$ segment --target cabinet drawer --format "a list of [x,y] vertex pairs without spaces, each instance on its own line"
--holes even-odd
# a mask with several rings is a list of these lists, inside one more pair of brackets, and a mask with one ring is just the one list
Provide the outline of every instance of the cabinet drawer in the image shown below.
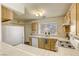
[[39,38],[38,41],[38,47],[44,49],[45,47],[45,42],[44,44],[45,40],[43,38]]

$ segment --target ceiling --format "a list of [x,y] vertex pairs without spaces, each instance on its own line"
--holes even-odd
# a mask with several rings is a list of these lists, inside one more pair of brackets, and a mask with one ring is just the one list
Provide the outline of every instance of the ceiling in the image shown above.
[[57,17],[65,15],[69,8],[71,4],[67,3],[26,3],[24,4],[25,8],[25,14],[21,14],[16,12],[17,13],[14,13],[16,19],[29,20],[35,19],[39,19],[43,17],[39,17],[38,15],[38,17],[34,15],[33,15],[31,11],[34,9],[38,9],[42,8],[45,12],[43,16],[48,18],[49,17]]

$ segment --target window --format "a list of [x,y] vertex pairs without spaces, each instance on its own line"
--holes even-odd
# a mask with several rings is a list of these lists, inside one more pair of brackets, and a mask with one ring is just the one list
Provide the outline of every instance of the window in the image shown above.
[[40,33],[43,34],[47,34],[48,36],[48,34],[52,35],[56,35],[57,33],[57,23],[43,23],[45,24],[40,24]]

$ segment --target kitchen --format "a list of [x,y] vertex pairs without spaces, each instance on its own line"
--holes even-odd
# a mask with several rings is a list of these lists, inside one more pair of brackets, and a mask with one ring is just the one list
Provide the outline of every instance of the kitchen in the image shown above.
[[[74,3],[74,4],[65,3],[59,4],[61,3],[52,4],[54,3],[46,4],[41,4],[40,6],[40,3],[36,4],[16,4],[12,5],[14,4],[8,4],[4,3],[1,7],[2,11],[2,36],[3,34],[2,39],[3,37],[2,41],[15,47],[16,48],[22,49],[24,50],[26,49],[28,52],[30,49],[27,50],[26,47],[32,48],[30,47],[32,47],[37,50],[38,53],[38,49],[42,49],[48,51],[54,51],[49,53],[56,53],[56,52],[58,53],[61,55],[62,52],[60,54],[60,49],[63,50],[59,47],[63,47],[67,49],[69,49],[69,51],[72,51],[73,48],[73,50],[78,49],[78,45],[79,43],[78,38],[79,40],[78,33],[79,35],[78,24],[79,26],[78,21],[78,16],[76,12],[79,12],[79,11],[75,9],[79,9],[79,4]],[[23,49],[21,45],[18,44],[24,44],[24,46],[25,48]],[[26,7],[23,12],[23,5],[26,6]],[[13,26],[18,28],[13,29]],[[73,37],[75,40],[70,39]],[[18,5],[20,5],[20,11]],[[15,5],[17,6],[14,8],[13,8],[14,6]],[[63,44],[62,46],[62,42],[64,42]],[[69,43],[71,42],[72,44]],[[73,54],[75,55],[74,52]],[[19,9],[16,9],[17,8]]]

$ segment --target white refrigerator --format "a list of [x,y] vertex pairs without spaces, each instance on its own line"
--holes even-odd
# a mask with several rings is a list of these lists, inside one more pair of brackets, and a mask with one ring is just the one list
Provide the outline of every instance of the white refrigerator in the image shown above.
[[19,44],[23,44],[24,42],[24,27],[23,26],[19,26],[7,25],[2,25],[2,41],[9,44],[14,46]]

